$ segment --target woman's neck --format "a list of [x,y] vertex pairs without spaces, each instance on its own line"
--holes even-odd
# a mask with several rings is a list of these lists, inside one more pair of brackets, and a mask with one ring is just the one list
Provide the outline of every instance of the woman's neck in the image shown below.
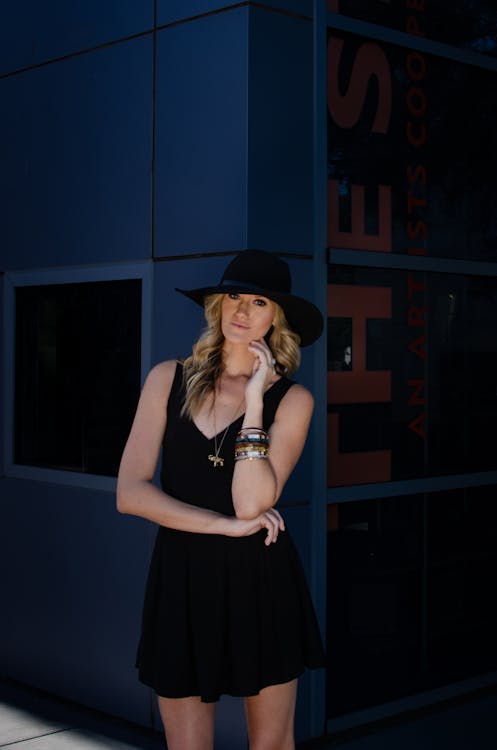
[[254,355],[248,350],[246,345],[236,345],[226,342],[223,351],[223,374],[228,377],[235,378],[243,376],[249,378],[252,374],[254,359]]

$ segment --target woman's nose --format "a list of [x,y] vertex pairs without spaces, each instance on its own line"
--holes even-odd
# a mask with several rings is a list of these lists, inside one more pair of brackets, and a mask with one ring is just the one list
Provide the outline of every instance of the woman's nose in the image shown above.
[[249,310],[248,301],[241,298],[238,305],[237,310],[238,313],[242,313],[244,315],[248,315]]

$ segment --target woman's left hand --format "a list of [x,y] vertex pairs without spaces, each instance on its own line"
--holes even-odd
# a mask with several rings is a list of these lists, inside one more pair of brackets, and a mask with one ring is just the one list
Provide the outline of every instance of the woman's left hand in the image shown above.
[[279,512],[275,508],[271,508],[252,519],[245,520],[234,517],[230,519],[229,536],[240,537],[252,536],[263,529],[267,531],[264,544],[268,546],[277,541],[280,532],[285,531],[285,525],[284,520]]

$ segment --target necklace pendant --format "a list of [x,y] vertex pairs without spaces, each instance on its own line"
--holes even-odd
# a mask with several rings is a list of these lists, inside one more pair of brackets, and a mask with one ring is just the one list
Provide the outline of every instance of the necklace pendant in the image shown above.
[[213,462],[215,468],[224,466],[224,458],[218,456],[213,454],[208,454],[208,459]]

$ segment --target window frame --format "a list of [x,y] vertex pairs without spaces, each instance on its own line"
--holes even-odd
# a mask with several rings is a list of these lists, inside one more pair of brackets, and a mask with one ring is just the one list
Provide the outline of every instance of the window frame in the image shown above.
[[140,382],[142,386],[151,365],[151,326],[152,304],[152,283],[153,265],[151,261],[140,262],[118,265],[105,265],[9,272],[4,275],[4,348],[3,354],[4,370],[3,404],[4,422],[4,475],[9,478],[39,481],[114,492],[116,488],[116,478],[80,472],[17,464],[14,459],[15,384],[16,290],[21,287],[138,279],[142,284],[141,303],[141,345]]

